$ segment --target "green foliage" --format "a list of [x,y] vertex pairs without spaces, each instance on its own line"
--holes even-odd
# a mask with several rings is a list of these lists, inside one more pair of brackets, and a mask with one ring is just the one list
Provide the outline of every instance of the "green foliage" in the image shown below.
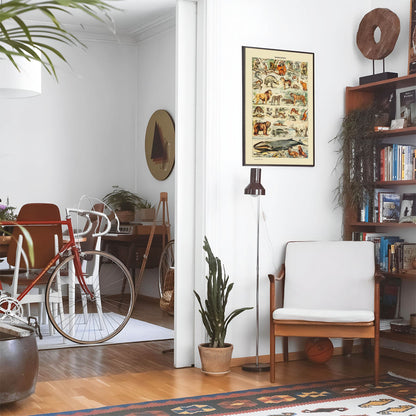
[[219,348],[224,347],[226,333],[230,322],[236,317],[244,311],[253,308],[249,307],[240,308],[233,311],[226,316],[226,311],[225,311],[229,296],[234,284],[229,282],[229,276],[227,276],[224,268],[219,258],[214,256],[210,246],[205,236],[203,249],[207,252],[206,260],[209,266],[209,275],[206,276],[207,284],[206,299],[203,306],[202,301],[198,293],[194,289],[194,292],[200,307],[199,311],[210,340],[210,347]]
[[[0,60],[3,55],[12,62],[15,67],[19,69],[18,65],[15,60],[16,56],[23,57],[29,60],[39,61],[50,74],[57,78],[55,67],[52,61],[53,56],[57,57],[66,62],[66,60],[56,47],[51,46],[51,41],[70,45],[85,46],[62,26],[57,17],[59,13],[71,14],[73,10],[78,10],[102,22],[112,22],[107,12],[116,8],[101,0],[7,0],[0,3]],[[23,20],[33,18],[33,12],[39,12],[46,22],[41,24],[27,24]]]
[[335,192],[337,201],[340,206],[345,207],[347,202],[352,206],[357,208],[362,206],[363,202],[368,198],[372,199],[374,194],[374,172],[377,155],[376,139],[374,134],[375,116],[375,108],[361,109],[351,111],[344,119],[339,134],[334,138],[340,143],[338,165],[342,164],[342,174]]
[[125,210],[130,211],[134,211],[136,207],[141,209],[146,201],[136,194],[121,188],[117,185],[113,187],[113,191],[104,196],[103,201],[107,204],[113,209],[123,211]]
[[9,201],[7,197],[7,200],[6,205],[2,204],[1,203],[1,198],[0,201],[0,221],[14,221],[17,217],[14,211],[15,211],[16,208],[9,205]]

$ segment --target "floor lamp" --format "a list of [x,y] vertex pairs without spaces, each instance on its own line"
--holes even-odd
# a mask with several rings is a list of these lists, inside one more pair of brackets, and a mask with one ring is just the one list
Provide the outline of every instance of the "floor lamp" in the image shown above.
[[242,369],[246,371],[258,372],[265,371],[269,371],[270,367],[268,364],[263,363],[259,363],[259,235],[260,213],[260,196],[266,194],[265,188],[261,184],[261,168],[251,168],[249,185],[244,190],[244,194],[257,197],[257,252],[256,275],[256,362],[243,365]]

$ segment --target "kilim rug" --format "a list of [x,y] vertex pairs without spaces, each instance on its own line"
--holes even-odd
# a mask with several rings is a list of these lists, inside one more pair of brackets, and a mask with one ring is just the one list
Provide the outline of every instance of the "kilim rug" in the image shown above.
[[379,386],[373,386],[371,378],[363,378],[336,380],[286,386],[281,386],[219,394],[114,406],[70,412],[48,414],[50,416],[127,416],[206,415],[298,416],[310,413],[316,415],[370,416],[383,415],[393,415],[416,416],[416,382],[386,375],[381,378]]

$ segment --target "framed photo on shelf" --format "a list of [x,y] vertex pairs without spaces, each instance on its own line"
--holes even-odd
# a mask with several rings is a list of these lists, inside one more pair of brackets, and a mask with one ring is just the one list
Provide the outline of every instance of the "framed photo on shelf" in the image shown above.
[[408,75],[416,73],[416,0],[410,0],[410,13],[409,36],[409,54]]
[[404,193],[402,198],[401,205],[400,214],[400,218],[399,222],[402,223],[416,223],[416,193]]
[[314,166],[315,157],[314,146],[314,54],[309,52],[302,52],[248,47],[244,46],[242,50],[243,60],[243,165],[294,166]]
[[404,119],[404,127],[409,127],[416,126],[416,87],[407,87],[407,88],[396,89],[396,119]]

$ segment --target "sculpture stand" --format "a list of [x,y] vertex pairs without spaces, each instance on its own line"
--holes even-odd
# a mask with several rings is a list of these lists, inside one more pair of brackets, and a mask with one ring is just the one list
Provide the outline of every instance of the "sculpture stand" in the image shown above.
[[398,73],[392,72],[386,72],[385,69],[385,60],[383,57],[383,72],[375,74],[375,60],[373,60],[373,73],[372,75],[364,76],[359,78],[359,85],[362,85],[375,82],[381,81],[398,77]]

